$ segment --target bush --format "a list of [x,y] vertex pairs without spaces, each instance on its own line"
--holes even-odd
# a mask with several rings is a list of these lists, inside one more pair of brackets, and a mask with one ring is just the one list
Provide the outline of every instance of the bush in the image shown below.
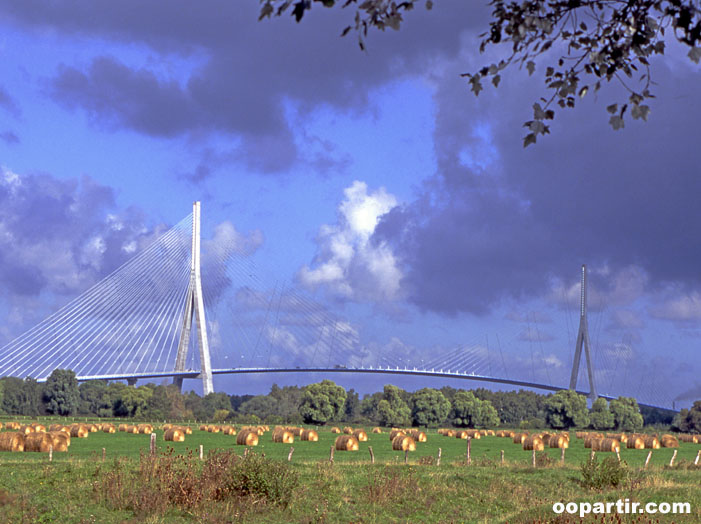
[[583,477],[583,485],[593,489],[602,489],[612,487],[618,487],[628,480],[629,476],[629,471],[626,462],[619,462],[616,457],[609,456],[599,463],[596,457],[590,457],[586,462],[581,464],[581,469]]
[[287,507],[291,501],[295,490],[299,483],[298,475],[288,464],[267,459],[255,453],[251,452],[241,459],[233,463],[226,480],[225,489],[231,494],[236,494],[242,496],[252,496],[283,507]]

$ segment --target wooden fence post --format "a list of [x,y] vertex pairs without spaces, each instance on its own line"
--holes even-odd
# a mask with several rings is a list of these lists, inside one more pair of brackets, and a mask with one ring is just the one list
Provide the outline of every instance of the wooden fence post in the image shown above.
[[536,453],[535,446],[534,449],[532,451],[532,467],[536,468]]
[[561,448],[561,463],[564,464],[565,462],[565,447]]
[[439,466],[441,462],[442,448],[439,447],[438,450],[436,465]]
[[156,454],[156,433],[152,432],[150,436],[150,455],[153,456]]
[[501,450],[501,465],[504,465],[505,461],[504,454],[504,450]]
[[204,460],[203,450],[203,446],[201,443],[199,446],[199,456],[200,460]]
[[701,450],[699,450],[695,459],[694,464],[697,465],[698,465],[700,457],[701,457]]
[[103,463],[105,461],[106,453],[106,449],[104,448],[102,448],[102,459]]
[[616,455],[619,463],[621,462],[620,453],[620,452],[617,448],[616,451]]
[[49,462],[52,462],[53,454],[53,448],[52,444],[49,448]]
[[404,461],[405,464],[408,464],[408,460],[409,450],[405,450],[405,454]]
[[375,463],[375,459],[373,450],[371,446],[368,446],[368,450],[371,458],[371,463],[373,464]]
[[291,447],[288,456],[288,461],[289,463],[292,459],[292,458],[294,451],[294,447]]
[[466,460],[468,467],[471,463],[471,437],[468,436],[467,441]]
[[670,467],[673,467],[674,462],[677,455],[677,449],[675,449],[673,453],[672,457],[669,464]]
[[330,451],[330,456],[329,461],[332,465],[334,461],[334,456],[335,446],[331,446]]
[[648,454],[644,464],[644,468],[648,468],[647,467],[652,455],[652,450],[650,450]]

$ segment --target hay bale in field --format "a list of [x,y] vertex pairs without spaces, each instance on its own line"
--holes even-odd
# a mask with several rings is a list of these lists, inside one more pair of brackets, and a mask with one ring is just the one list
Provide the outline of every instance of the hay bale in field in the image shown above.
[[341,432],[340,428],[336,427],[332,427],[331,429],[331,433],[338,434],[342,433]]
[[36,432],[47,432],[46,428],[44,425],[37,423],[32,423],[31,426],[34,430]]
[[367,442],[368,440],[368,436],[366,432],[362,429],[358,429],[354,430],[353,435],[359,442]]
[[51,432],[60,431],[63,426],[60,424],[52,424],[50,425],[49,426],[48,431]]
[[467,439],[468,435],[467,431],[463,430],[460,430],[456,431],[454,436],[458,439]]
[[174,425],[170,423],[166,423],[162,425],[161,429],[164,431],[165,431],[174,427]]
[[150,424],[138,424],[137,427],[139,434],[149,434],[153,433],[154,429],[152,425]]
[[658,438],[653,436],[644,436],[643,439],[645,449],[660,449],[661,446]]
[[562,448],[567,449],[569,446],[569,440],[562,435],[551,435],[547,443],[550,448]]
[[359,441],[351,435],[343,434],[336,438],[335,443],[335,449],[339,451],[358,451],[359,447]]
[[179,442],[183,442],[185,439],[185,434],[180,428],[172,427],[164,432],[164,440],[166,441]]
[[389,436],[390,441],[393,441],[396,436],[400,435],[404,435],[405,433],[403,430],[394,428],[390,431]]
[[235,427],[234,427],[230,425],[225,425],[221,427],[221,431],[223,434],[230,435],[235,435],[236,433]]
[[220,431],[220,427],[216,425],[211,425],[207,427],[207,431],[211,433],[219,433]]
[[644,439],[643,437],[634,435],[632,435],[627,438],[626,447],[629,449],[645,449]]
[[517,433],[513,435],[513,443],[518,444],[523,444],[524,440],[528,437],[528,433]]
[[315,430],[310,430],[304,429],[300,436],[300,437],[302,441],[318,442],[319,439],[318,434]]
[[343,433],[348,435],[352,435],[354,430],[352,427],[344,427],[343,429]]
[[686,443],[699,443],[699,437],[698,435],[686,434],[680,434],[679,436],[679,440]]
[[74,438],[87,438],[89,434],[88,428],[83,425],[76,424],[70,426],[70,436]]
[[88,424],[87,426],[88,430],[90,433],[94,433],[99,431],[99,429],[96,424]]
[[490,429],[485,431],[485,436],[494,436],[496,435],[495,431]]
[[295,437],[301,437],[301,435],[304,430],[304,428],[298,427],[287,427],[286,429],[292,433]]
[[243,429],[238,432],[236,439],[237,445],[257,446],[259,441],[259,437],[256,431],[252,431],[247,429]]
[[52,440],[53,451],[58,452],[67,452],[70,444],[70,437],[62,432],[51,432],[47,433]]
[[426,433],[417,429],[413,429],[407,434],[410,436],[417,442],[427,442],[427,438]]
[[380,434],[382,433],[382,429],[379,427],[375,427],[372,429],[372,433],[375,434]]
[[110,434],[116,433],[116,429],[114,425],[110,424],[103,424],[102,427],[102,432]]
[[478,430],[469,429],[465,431],[467,431],[467,434],[470,438],[475,439],[480,439],[482,435],[480,431]]
[[530,435],[524,439],[522,443],[523,450],[528,450],[543,451],[545,447],[544,441],[540,437],[536,435]]
[[606,452],[615,452],[620,451],[621,444],[618,440],[611,438],[606,438],[602,439],[593,439],[591,448],[593,451]]
[[49,434],[42,432],[35,432],[35,433],[26,434],[24,442],[24,452],[48,452],[53,445],[53,439]]
[[294,443],[294,434],[286,429],[280,428],[276,428],[272,433],[272,441],[276,443],[281,443],[290,444]]
[[18,430],[21,426],[22,425],[18,422],[12,421],[5,423],[5,429],[10,430]]
[[127,425],[125,432],[131,434],[139,434],[139,431],[138,426],[134,425]]
[[403,434],[396,436],[392,441],[392,449],[396,451],[416,451],[416,443],[414,439],[410,436]]
[[679,443],[678,439],[674,436],[669,434],[666,434],[661,437],[660,441],[661,447],[668,448],[675,448],[679,447]]
[[33,427],[28,425],[23,425],[18,428],[18,431],[26,435],[32,433],[36,432],[35,431]]
[[0,434],[0,451],[19,452],[23,452],[24,448],[25,434],[17,432],[5,432]]
[[200,425],[199,428],[200,431],[208,431],[208,425],[202,424],[204,425]]
[[179,426],[184,432],[187,435],[191,435],[193,432],[192,428],[189,426]]
[[121,432],[125,432],[128,426],[128,424],[124,423],[118,425],[118,431]]

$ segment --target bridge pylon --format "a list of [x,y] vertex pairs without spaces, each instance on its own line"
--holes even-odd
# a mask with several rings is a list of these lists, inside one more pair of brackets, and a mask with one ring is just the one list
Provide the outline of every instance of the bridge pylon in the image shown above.
[[580,300],[580,320],[578,333],[569,389],[576,390],[578,376],[582,350],[584,348],[587,366],[589,386],[590,386],[589,397],[593,403],[598,397],[596,391],[594,380],[593,364],[591,356],[587,316],[587,278],[586,265],[582,265],[581,287]]
[[[188,351],[193,317],[195,317],[195,326],[198,334],[197,341],[200,355],[201,375],[203,386],[203,394],[206,395],[214,391],[204,305],[201,280],[200,259],[200,202],[196,200],[193,204],[191,272],[177,355],[175,367],[175,371],[185,371],[186,360]],[[182,390],[183,377],[175,377],[173,383]]]

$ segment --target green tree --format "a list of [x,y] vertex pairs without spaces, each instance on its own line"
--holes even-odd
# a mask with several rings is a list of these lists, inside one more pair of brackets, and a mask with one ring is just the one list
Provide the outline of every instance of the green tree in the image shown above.
[[552,429],[568,429],[574,427],[584,427],[589,425],[589,417],[586,398],[572,390],[561,390],[547,398],[545,402],[546,421]]
[[146,415],[148,402],[153,394],[153,390],[146,386],[135,387],[133,386],[125,386],[119,393],[114,403],[113,409],[115,416],[126,417],[142,417]]
[[231,411],[231,406],[229,396],[225,393],[218,393],[214,392],[204,396],[202,400],[202,408],[200,414],[201,418],[212,420],[216,411],[219,410],[226,410]]
[[360,402],[358,393],[352,388],[347,392],[346,400],[344,408],[344,420],[348,421],[352,421],[356,419],[360,412]]
[[450,403],[440,391],[430,388],[424,388],[415,392],[412,397],[412,407],[411,411],[412,421],[415,426],[428,426],[435,427],[442,423],[448,416],[451,407]]
[[460,391],[453,398],[452,408],[450,416],[450,420],[452,424],[458,427],[493,427],[499,424],[499,417],[497,411],[489,400],[481,400],[475,396],[472,392]]
[[48,413],[58,415],[65,416],[75,414],[78,410],[80,403],[80,395],[78,383],[75,373],[71,370],[63,369],[54,369],[47,379],[43,389],[43,399]]
[[323,380],[322,382],[306,386],[300,402],[299,412],[305,423],[320,424],[324,424],[329,421],[339,418],[344,408],[346,397],[346,392],[344,388],[328,380]]
[[266,395],[257,395],[240,405],[238,412],[243,415],[256,415],[261,420],[269,419],[274,416],[278,416],[278,402],[274,397]]
[[677,431],[693,433],[701,433],[701,400],[696,400],[690,409],[682,409],[675,417],[672,425]]
[[[554,119],[556,108],[571,108],[590,91],[595,93],[609,81],[619,82],[627,89],[628,97],[607,107],[613,129],[622,129],[627,109],[632,118],[647,120],[650,109],[644,102],[654,96],[650,89],[653,84],[650,61],[653,56],[664,54],[669,34],[688,49],[688,57],[697,64],[701,61],[701,11],[696,0],[578,0],[574,1],[534,0],[490,0],[493,9],[489,29],[484,31],[479,48],[483,52],[488,46],[501,45],[508,47],[505,58],[479,68],[476,72],[463,74],[476,96],[483,88],[483,80],[490,80],[495,87],[499,85],[503,71],[510,66],[524,67],[532,75],[536,70],[536,59],[545,61],[539,70],[548,93],[533,105],[534,118],[524,124],[528,131],[523,146],[535,143],[538,136],[550,133],[545,121]],[[314,4],[320,3],[326,7],[357,5],[354,22],[343,30],[343,36],[355,28],[361,49],[365,48],[364,41],[369,29],[399,29],[405,13],[421,2],[430,9],[434,0],[409,0],[398,2],[383,0],[346,0],[340,3],[333,0],[263,0],[259,19],[285,13],[290,9],[298,23]]]
[[637,402],[634,398],[623,397],[619,397],[610,402],[610,409],[614,418],[615,427],[617,431],[637,431],[643,428],[643,418],[639,410]]
[[377,403],[377,419],[378,423],[384,426],[403,426],[409,424],[411,416],[411,410],[404,399],[403,390],[393,385],[385,385],[383,389],[382,399]]
[[606,399],[600,397],[593,403],[590,415],[590,419],[591,427],[596,430],[607,430],[615,427],[615,422],[613,413],[610,411],[608,403]]
[[113,403],[109,393],[107,381],[99,380],[83,381],[79,386],[80,404],[78,412],[83,415],[88,415],[104,417],[109,417],[113,416]]

